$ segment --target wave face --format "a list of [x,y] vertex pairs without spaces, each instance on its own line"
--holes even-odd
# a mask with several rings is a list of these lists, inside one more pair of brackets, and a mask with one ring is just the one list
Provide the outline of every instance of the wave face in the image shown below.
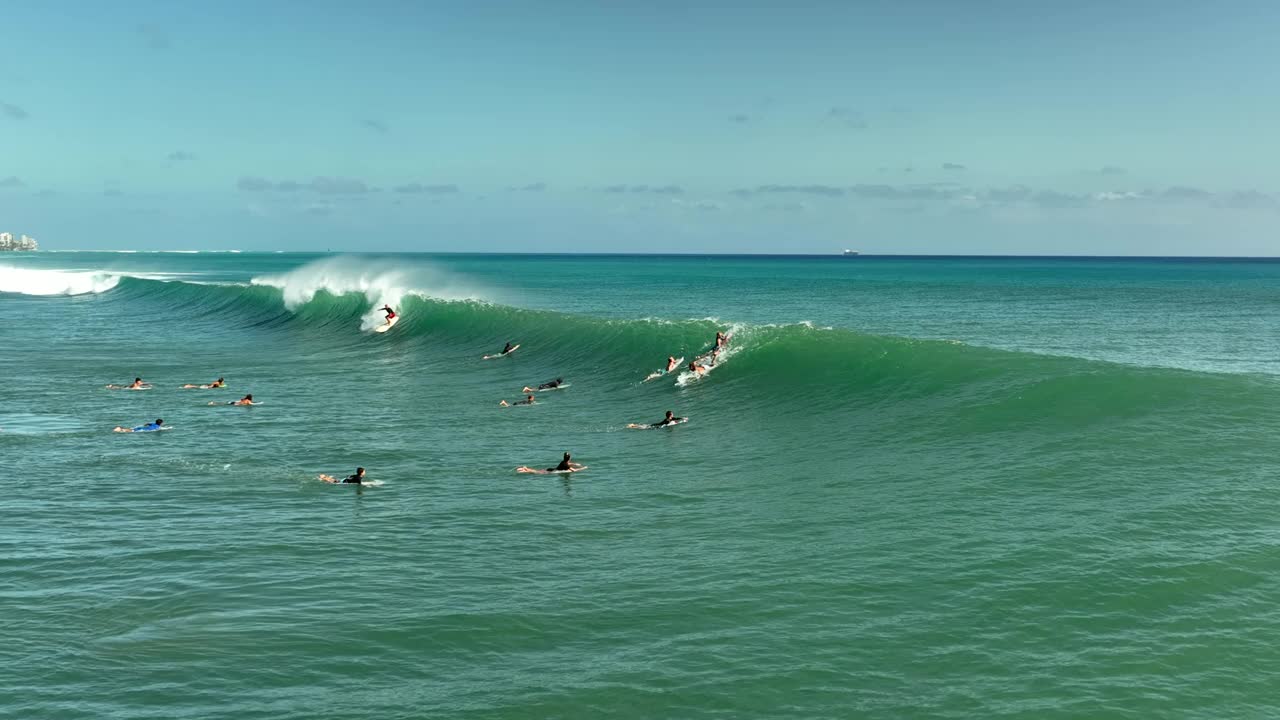
[[[825,416],[862,423],[875,413],[879,424],[930,412],[929,425],[944,417],[963,424],[958,431],[1026,424],[1088,427],[1100,418],[1137,417],[1168,411],[1263,412],[1254,399],[1260,386],[1270,394],[1271,384],[1258,378],[1135,366],[978,347],[956,342],[904,338],[817,327],[808,323],[776,324],[729,323],[718,319],[609,319],[496,303],[494,290],[430,267],[399,267],[385,261],[330,257],[284,273],[255,276],[248,284],[201,284],[166,276],[119,275],[101,272],[13,271],[0,276],[6,290],[34,294],[105,293],[122,302],[165,308],[224,331],[229,324],[259,332],[280,332],[344,351],[349,359],[375,356],[387,344],[413,346],[422,363],[471,357],[499,349],[505,341],[522,343],[521,354],[536,366],[531,378],[565,376],[587,380],[612,392],[632,386],[671,356],[691,359],[708,350],[717,329],[733,332],[733,343],[705,378],[682,369],[653,383],[674,384],[691,394],[722,386],[741,407],[757,409],[786,422],[808,424]],[[394,332],[378,337],[371,330],[383,322],[382,304],[391,304],[402,317]]]

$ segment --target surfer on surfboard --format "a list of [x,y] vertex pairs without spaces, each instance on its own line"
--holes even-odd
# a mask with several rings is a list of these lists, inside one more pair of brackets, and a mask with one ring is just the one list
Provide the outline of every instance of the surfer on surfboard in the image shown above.
[[118,426],[113,429],[113,432],[124,433],[132,433],[158,431],[163,429],[163,419],[157,418],[154,422],[145,424],[131,428],[126,428]]
[[686,422],[689,418],[681,417],[675,417],[672,410],[667,410],[663,420],[654,423],[646,424],[629,424],[626,426],[630,429],[662,428]]
[[194,384],[185,384],[179,387],[179,389],[212,389],[225,388],[226,384],[224,378],[220,377],[217,380],[210,383],[202,385]]
[[[252,406],[260,403],[255,402],[252,394],[248,394],[239,400],[227,402],[224,404],[232,406]],[[225,403],[210,402],[209,405],[212,406]]]
[[712,365],[717,362],[719,354],[727,345],[732,335],[717,330],[713,345],[709,350],[698,356],[694,359],[702,359],[709,358]]
[[143,381],[140,377],[135,377],[135,381],[128,385],[109,384],[105,387],[109,389],[126,390],[148,390],[152,388],[152,385]]
[[500,407],[508,407],[518,405],[529,405],[536,404],[533,394],[528,394],[524,400],[517,401],[510,403],[503,399],[500,403]]
[[699,364],[696,360],[690,362],[688,369],[696,375],[705,375],[707,372],[707,367]]
[[546,390],[557,389],[565,385],[563,378],[557,378],[554,380],[540,384],[537,388],[526,387],[522,388],[522,392],[532,392]]
[[507,342],[501,352],[495,355],[484,355],[482,359],[493,359],[503,357],[513,352],[521,346],[518,344],[512,344],[511,342]]
[[523,473],[545,474],[556,473],[569,473],[581,471],[587,469],[587,466],[571,461],[571,453],[565,452],[562,460],[555,468],[538,469],[525,466],[516,467],[516,472]]
[[366,484],[365,480],[366,474],[365,468],[359,466],[354,474],[340,480],[328,475],[322,474],[317,477],[326,483],[335,484],[352,484],[361,485]]

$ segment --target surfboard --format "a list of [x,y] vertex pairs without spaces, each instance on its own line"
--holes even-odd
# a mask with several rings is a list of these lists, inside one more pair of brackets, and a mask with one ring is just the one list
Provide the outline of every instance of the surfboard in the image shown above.
[[377,333],[383,333],[388,331],[398,322],[399,316],[397,315],[386,322],[374,328],[373,331]]
[[136,387],[136,388],[123,385],[112,384],[105,386],[108,390],[118,390],[139,391],[150,390],[154,387],[150,385],[145,385],[141,387]]
[[505,357],[515,352],[520,346],[519,344],[515,344],[510,350],[505,353],[501,353],[492,355],[484,355],[482,359],[494,359],[498,358]]

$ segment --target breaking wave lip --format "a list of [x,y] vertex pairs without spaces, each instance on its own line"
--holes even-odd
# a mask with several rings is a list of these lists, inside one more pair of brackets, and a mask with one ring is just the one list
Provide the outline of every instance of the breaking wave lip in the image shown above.
[[38,296],[67,296],[102,293],[115,288],[123,275],[101,271],[82,271],[21,268],[0,265],[0,293],[7,293]]
[[336,296],[361,293],[371,304],[361,320],[361,329],[368,331],[384,322],[380,308],[386,304],[397,309],[408,296],[431,300],[488,301],[490,293],[453,275],[427,264],[417,263],[408,265],[390,260],[339,256],[314,261],[283,274],[258,276],[251,279],[251,285],[272,287],[281,291],[286,309],[294,311],[312,301],[320,293]]

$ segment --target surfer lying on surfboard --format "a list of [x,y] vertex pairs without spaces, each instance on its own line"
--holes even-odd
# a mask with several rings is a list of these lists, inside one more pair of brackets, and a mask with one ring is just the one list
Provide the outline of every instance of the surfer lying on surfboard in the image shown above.
[[225,388],[226,384],[224,378],[220,377],[216,380],[208,384],[185,384],[179,387],[179,389],[212,389]]
[[223,403],[213,402],[207,403],[211,406],[220,405],[224,404],[232,406],[249,406],[261,404],[254,401],[252,394],[248,394],[239,400]]
[[512,344],[511,342],[507,342],[500,353],[492,355],[485,354],[482,359],[493,359],[505,356],[513,352],[521,346],[518,344]]
[[317,478],[329,484],[355,484],[360,485],[365,484],[366,470],[362,467],[358,467],[355,473],[341,480],[339,480],[329,475],[321,474]]
[[688,418],[684,417],[675,417],[672,410],[667,410],[663,420],[654,423],[646,424],[628,424],[626,428],[634,429],[663,428],[682,423],[687,422]]
[[562,460],[555,468],[538,469],[525,466],[516,467],[515,471],[521,473],[545,474],[558,473],[569,473],[581,471],[587,469],[587,466],[571,461],[571,453],[565,452]]
[[522,392],[531,392],[555,389],[557,389],[565,385],[563,378],[557,378],[554,380],[540,384],[537,388],[526,387],[522,388]]
[[536,403],[533,395],[529,393],[524,400],[517,401],[510,403],[503,399],[500,403],[500,407],[508,407],[518,405],[531,405]]
[[708,369],[705,366],[698,364],[697,359],[689,363],[688,369],[697,375],[705,375]]
[[143,381],[140,377],[135,377],[135,379],[130,385],[109,384],[105,386],[107,389],[122,390],[148,390],[152,388],[152,385]]
[[118,426],[113,429],[113,432],[124,433],[132,433],[157,431],[168,428],[162,428],[163,423],[163,419],[157,418],[154,422],[145,424],[131,428],[126,428]]

